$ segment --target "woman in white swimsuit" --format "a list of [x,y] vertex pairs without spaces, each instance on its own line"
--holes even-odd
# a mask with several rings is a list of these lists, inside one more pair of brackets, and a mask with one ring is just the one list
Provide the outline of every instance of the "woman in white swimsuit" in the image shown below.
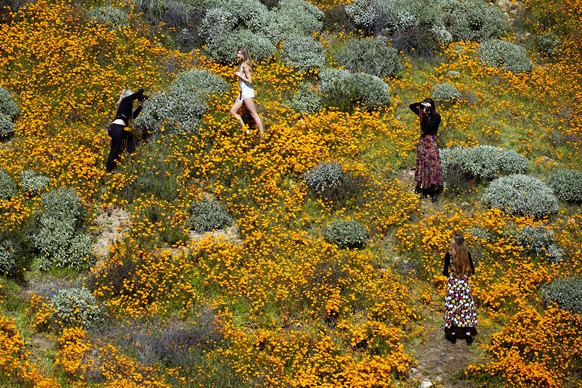
[[262,120],[257,112],[255,103],[253,99],[255,95],[252,83],[251,69],[248,50],[244,49],[239,49],[237,52],[237,59],[240,64],[235,74],[238,78],[240,90],[240,93],[230,111],[230,115],[239,121],[244,128],[245,124],[241,116],[237,113],[244,104],[249,111],[256,124],[260,134],[260,138],[264,138],[264,130]]

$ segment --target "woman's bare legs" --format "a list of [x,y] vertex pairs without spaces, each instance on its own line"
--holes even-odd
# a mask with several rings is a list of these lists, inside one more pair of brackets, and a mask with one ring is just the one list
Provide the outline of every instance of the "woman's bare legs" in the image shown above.
[[259,130],[260,136],[262,138],[264,138],[264,131],[263,124],[262,120],[258,114],[256,108],[256,106],[253,99],[252,98],[248,98],[244,100],[244,103],[249,111],[252,117],[255,121]]
[[238,120],[242,127],[246,126],[241,116],[237,113],[243,105],[243,101],[242,101],[237,98],[229,113],[231,116]]

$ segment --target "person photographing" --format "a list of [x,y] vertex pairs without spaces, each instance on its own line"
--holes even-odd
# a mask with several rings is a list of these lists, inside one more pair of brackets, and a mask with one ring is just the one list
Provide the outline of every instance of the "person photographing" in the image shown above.
[[[142,109],[144,101],[149,97],[144,94],[144,90],[140,89],[135,93],[130,89],[124,89],[121,94],[117,104],[117,108],[114,120],[110,124],[108,128],[108,134],[111,139],[110,151],[106,163],[106,172],[111,173],[116,165],[116,159],[122,151],[122,146],[125,142],[125,150],[132,155],[135,151],[135,140],[133,135],[129,128],[130,121],[138,116]],[[138,105],[134,111],[134,103],[137,99]]]
[[416,166],[414,180],[416,183],[415,191],[421,195],[421,198],[431,197],[432,202],[436,202],[438,194],[442,193],[443,187],[442,170],[440,161],[440,157],[437,139],[437,134],[441,121],[441,117],[436,111],[436,106],[434,101],[430,98],[426,98],[422,101],[413,103],[409,105],[410,109],[419,116],[420,138],[417,148],[417,153]]

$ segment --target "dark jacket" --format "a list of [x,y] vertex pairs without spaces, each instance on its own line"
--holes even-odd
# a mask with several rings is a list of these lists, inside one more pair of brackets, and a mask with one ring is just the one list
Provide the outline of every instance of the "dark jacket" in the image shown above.
[[141,111],[142,107],[140,106],[133,111],[133,103],[136,99],[140,101],[144,99],[144,89],[139,89],[138,91],[130,95],[123,98],[119,104],[116,112],[115,119],[122,119],[127,126],[130,121],[138,116]]
[[[423,117],[422,121],[421,126],[422,135],[437,135],[438,129],[441,122],[441,117],[438,113],[434,112],[428,117]],[[420,101],[409,105],[410,108],[415,114],[420,115]]]

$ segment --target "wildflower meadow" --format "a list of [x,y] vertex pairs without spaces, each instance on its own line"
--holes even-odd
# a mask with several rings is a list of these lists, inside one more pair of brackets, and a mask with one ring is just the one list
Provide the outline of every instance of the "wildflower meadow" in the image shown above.
[[[582,387],[582,178],[582,79],[579,66],[582,49],[582,0],[507,1],[455,0],[396,2],[364,0],[116,0],[112,1],[18,0],[0,3],[0,386],[17,387]],[[474,345],[446,344],[443,333],[444,293],[443,258],[455,233],[463,233],[476,265],[470,280],[479,320]],[[446,188],[434,203],[415,194],[413,182],[419,121],[408,104],[432,96],[443,119],[438,134]],[[122,153],[112,174],[104,171],[111,140],[107,133],[123,89],[146,90],[143,110],[130,127],[138,145],[135,153]],[[228,114],[238,94],[236,53],[240,46],[250,49],[255,100],[266,131],[262,140],[248,112],[241,111],[246,127]]]

